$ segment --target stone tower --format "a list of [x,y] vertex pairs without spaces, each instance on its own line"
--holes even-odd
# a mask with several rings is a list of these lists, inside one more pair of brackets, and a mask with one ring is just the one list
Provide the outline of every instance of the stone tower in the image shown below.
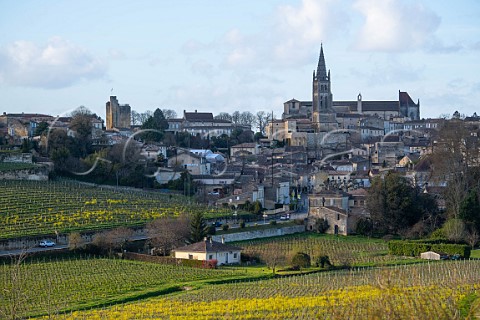
[[114,128],[130,128],[131,124],[131,108],[128,104],[120,105],[117,100],[116,96],[110,96],[110,100],[106,104],[106,129],[110,130]]
[[323,50],[323,45],[321,45],[320,54],[316,74],[313,70],[313,98],[312,96],[313,107],[312,122],[315,126],[316,132],[332,130],[331,125],[335,125],[335,114],[332,107],[333,103],[333,96],[331,92],[331,85],[330,70],[327,72]]

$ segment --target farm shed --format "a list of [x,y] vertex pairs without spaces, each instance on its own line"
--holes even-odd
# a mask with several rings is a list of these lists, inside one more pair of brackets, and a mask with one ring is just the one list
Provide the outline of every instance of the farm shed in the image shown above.
[[423,259],[432,260],[443,260],[448,259],[448,254],[444,253],[436,252],[432,251],[429,251],[421,253],[420,257]]

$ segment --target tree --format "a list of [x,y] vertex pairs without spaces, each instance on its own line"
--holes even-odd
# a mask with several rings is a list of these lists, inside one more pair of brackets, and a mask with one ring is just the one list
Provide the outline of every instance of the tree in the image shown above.
[[448,239],[457,243],[463,240],[465,236],[466,232],[465,223],[460,219],[455,219],[455,218],[447,221],[442,228],[445,235]]
[[92,119],[94,116],[88,109],[83,106],[81,106],[75,110],[71,113],[72,119],[70,123],[70,128],[74,133],[74,138],[75,148],[71,152],[72,154],[80,157],[84,157],[91,152],[92,142]]
[[266,134],[265,129],[268,122],[271,117],[272,116],[268,113],[264,111],[258,111],[255,116],[256,117],[255,122],[256,127],[258,127],[258,132],[260,132],[263,136]]
[[460,206],[459,218],[461,218],[467,225],[476,230],[480,230],[480,205],[479,196],[476,190],[473,189],[468,192],[468,194]]
[[112,255],[113,251],[118,250],[123,251],[128,241],[132,238],[133,234],[133,230],[129,228],[124,227],[120,227],[107,231],[105,231],[95,235],[93,238],[92,243],[101,249],[105,251],[110,255]]
[[381,232],[392,233],[398,233],[400,230],[409,228],[413,226],[425,216],[426,211],[423,207],[424,203],[430,206],[434,206],[434,208],[428,208],[429,211],[436,211],[435,202],[431,200],[429,194],[420,193],[418,188],[412,186],[406,178],[396,173],[390,172],[384,178],[376,177],[372,182],[372,184],[368,191],[367,200],[367,207],[370,213],[375,229]]
[[241,113],[238,111],[234,111],[232,114],[232,120],[230,121],[234,122],[232,123],[236,125],[240,124],[241,118]]
[[446,121],[439,131],[438,137],[435,138],[436,142],[434,146],[432,157],[432,180],[440,184],[445,182],[447,186],[443,195],[446,203],[448,218],[459,218],[462,204],[468,195],[469,190],[474,189],[478,189],[478,183],[480,175],[480,169],[478,161],[480,155],[479,151],[480,147],[478,137],[471,137],[471,131],[474,128],[467,128],[462,120],[456,119]]
[[371,236],[373,232],[373,223],[371,219],[367,218],[362,218],[358,220],[356,226],[356,233],[366,236]]
[[190,242],[193,243],[203,241],[207,234],[207,227],[203,212],[199,211],[196,211],[192,217],[191,219],[190,226]]
[[141,129],[146,131],[141,134],[142,139],[149,141],[156,141],[158,142],[162,140],[165,131],[168,127],[168,123],[163,114],[162,109],[161,111],[158,107],[153,114],[142,124]]
[[142,123],[140,118],[140,114],[137,111],[133,110],[131,112],[131,125],[135,126],[137,125],[141,125]]
[[232,121],[232,117],[229,113],[225,112],[221,112],[213,118],[220,120]]
[[[2,287],[0,290],[0,309],[0,315],[2,319],[8,319],[15,320],[24,318],[25,307],[27,300],[27,295],[24,290],[27,286],[27,275],[23,273],[24,268],[22,266],[27,256],[26,251],[23,251],[17,256],[12,257],[12,261],[5,278],[6,282],[2,283]],[[30,279],[31,282],[34,279]]]
[[274,275],[276,271],[276,267],[281,264],[284,264],[286,258],[283,252],[279,250],[278,249],[277,245],[274,243],[268,243],[266,244],[265,245],[265,249],[262,255],[262,258],[265,264],[271,269]]
[[255,120],[255,115],[248,111],[247,111],[240,113],[240,117],[239,121],[241,125],[251,127]]
[[311,266],[311,259],[309,255],[305,253],[301,252],[297,252],[292,258],[291,263],[293,268],[294,267],[303,268],[307,268]]
[[183,214],[178,217],[168,217],[155,220],[147,224],[146,228],[148,237],[149,237],[151,245],[160,251],[162,255],[166,256],[169,255],[171,250],[186,243],[190,234],[189,222],[185,214]]
[[44,121],[41,121],[37,126],[34,133],[34,136],[39,136],[46,135],[48,132],[49,128],[50,128],[48,123]]
[[177,113],[174,110],[170,109],[162,109],[163,114],[166,120],[167,119],[173,119],[177,117]]
[[325,233],[328,229],[329,227],[328,220],[327,220],[323,218],[318,218],[315,220],[314,229],[317,233]]
[[69,241],[69,249],[72,250],[82,249],[85,247],[86,243],[81,234],[77,232],[74,232],[70,234],[68,239]]

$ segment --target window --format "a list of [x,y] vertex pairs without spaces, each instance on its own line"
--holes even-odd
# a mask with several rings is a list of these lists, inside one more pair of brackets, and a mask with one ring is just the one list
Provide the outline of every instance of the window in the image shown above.
[[238,258],[237,257],[237,253],[234,253],[233,256],[234,259]]
[[188,259],[193,259],[193,255],[191,254],[189,254],[188,257]]
[[213,255],[211,253],[209,256],[209,260],[212,260],[213,259]]
[[340,214],[337,214],[337,220],[340,220]]

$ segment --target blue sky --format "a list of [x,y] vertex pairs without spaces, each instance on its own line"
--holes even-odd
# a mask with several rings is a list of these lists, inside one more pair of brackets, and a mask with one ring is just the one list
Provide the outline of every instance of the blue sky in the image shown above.
[[303,0],[222,1],[218,0],[124,1],[16,1],[0,0],[0,111],[10,113],[23,111],[61,115],[83,105],[105,118],[105,103],[110,94],[116,95],[121,103],[129,103],[133,109],[141,112],[159,107],[174,109],[180,115],[185,110],[220,112],[273,110],[274,114],[281,115],[284,101],[291,99],[311,100],[312,72],[316,67],[320,46],[322,42],[327,65],[331,72],[334,100],[355,100],[360,91],[364,100],[394,100],[398,98],[398,90],[407,91],[414,100],[421,99],[421,117],[433,117],[458,111],[467,115],[480,112],[480,2],[476,0]]

